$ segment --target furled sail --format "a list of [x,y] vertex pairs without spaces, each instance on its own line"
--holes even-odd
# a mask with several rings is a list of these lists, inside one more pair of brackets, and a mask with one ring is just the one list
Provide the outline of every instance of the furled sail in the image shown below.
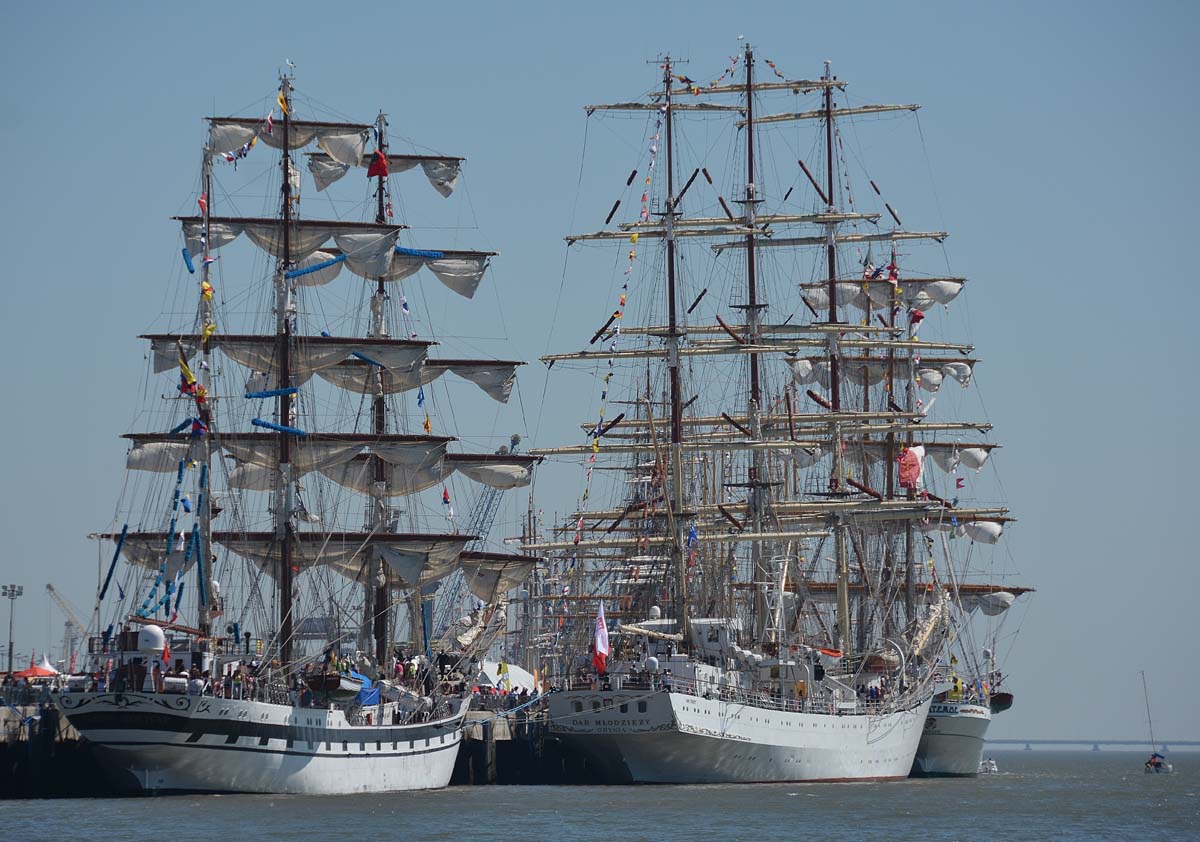
[[[287,145],[290,150],[296,151],[314,142],[333,161],[346,166],[358,166],[362,160],[370,136],[371,126],[366,124],[338,123],[296,120],[291,120],[287,137]],[[208,147],[209,154],[220,155],[234,152],[255,138],[276,149],[283,150],[285,141],[283,122],[277,122],[270,126],[260,118],[214,117],[209,119],[210,125]]]
[[[950,377],[965,388],[971,381],[975,360],[926,358],[919,361],[902,358],[891,360],[882,357],[862,358],[844,358],[840,360],[839,373],[842,380],[861,386],[865,385],[874,386],[882,382],[888,375],[890,369],[897,380],[914,379],[923,390],[937,392],[945,377]],[[818,384],[827,389],[831,387],[831,366],[827,358],[817,357],[801,357],[789,361],[794,383],[801,385]]]
[[363,394],[393,394],[412,390],[435,380],[448,371],[473,382],[492,398],[502,403],[507,402],[515,379],[516,367],[523,364],[515,361],[461,360],[439,360],[427,359],[421,366],[398,368],[381,368],[356,360],[349,360],[318,372],[319,376],[340,388]]
[[[298,336],[293,338],[290,353],[290,367],[293,383],[305,383],[314,373],[360,355],[393,371],[401,371],[418,367],[432,343],[428,341],[384,338],[377,339],[316,336]],[[278,338],[271,336],[237,335],[218,335],[208,339],[209,345],[219,349],[231,359],[257,373],[274,372]],[[201,337],[194,335],[151,334],[140,337],[151,340],[154,372],[159,373],[178,368],[180,347],[189,361],[201,345]]]
[[[535,456],[520,454],[448,454],[443,449],[442,458],[434,458],[432,453],[422,459],[419,451],[413,450],[405,454],[396,453],[384,456],[386,492],[388,497],[402,497],[439,485],[457,470],[472,480],[502,490],[526,486],[532,481],[532,466],[539,460]],[[374,468],[366,458],[360,457],[352,461],[321,469],[321,473],[341,486],[365,494],[377,493]]]
[[[453,570],[459,555],[474,536],[378,533],[299,533],[292,536],[291,562],[303,569],[323,564],[352,579],[362,578],[364,566],[377,557],[389,563],[401,559],[421,565],[422,574],[438,574],[437,579]],[[280,541],[273,533],[216,532],[212,539],[234,553],[251,561],[273,577],[278,573]]]
[[494,603],[508,591],[518,586],[526,579],[537,563],[538,559],[526,556],[466,551],[460,556],[459,565],[463,572],[465,581],[472,594],[486,603]]
[[[961,278],[942,278],[938,279],[906,279],[893,284],[886,280],[841,281],[836,284],[839,305],[848,305],[864,311],[869,307],[877,310],[891,306],[894,293],[903,307],[923,309],[936,305],[949,305],[961,292],[966,280]],[[801,284],[800,291],[805,301],[819,313],[827,312],[829,302],[828,282]]]
[[[461,172],[462,157],[387,154],[388,173],[401,173],[420,166],[432,186],[444,197],[449,197],[455,188]],[[319,191],[324,189],[344,176],[352,166],[368,167],[372,158],[362,158],[355,162],[347,162],[327,153],[310,153],[308,166]]]

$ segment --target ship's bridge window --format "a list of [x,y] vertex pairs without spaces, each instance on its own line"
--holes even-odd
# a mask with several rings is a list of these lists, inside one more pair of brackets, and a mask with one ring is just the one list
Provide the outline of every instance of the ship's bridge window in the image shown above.
[[592,700],[592,711],[596,711],[600,710],[601,706],[600,702],[597,700]]
[[708,632],[707,637],[708,642],[718,642],[719,636],[718,629],[714,626],[709,628]]
[[619,707],[619,711],[624,714],[624,713],[628,713],[629,708],[627,703],[622,703]]
[[638,712],[643,713],[647,711],[647,701],[639,701],[637,704],[637,708]]
[[582,712],[582,703],[579,701],[575,701],[573,704],[573,708],[574,712]]

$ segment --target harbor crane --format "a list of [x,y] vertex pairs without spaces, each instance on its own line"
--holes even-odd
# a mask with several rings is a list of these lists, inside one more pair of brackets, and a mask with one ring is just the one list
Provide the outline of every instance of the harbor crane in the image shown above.
[[63,655],[67,672],[71,672],[75,669],[79,643],[87,635],[88,623],[82,619],[81,615],[67,599],[51,584],[47,583],[46,592],[62,612],[65,618],[63,648]]

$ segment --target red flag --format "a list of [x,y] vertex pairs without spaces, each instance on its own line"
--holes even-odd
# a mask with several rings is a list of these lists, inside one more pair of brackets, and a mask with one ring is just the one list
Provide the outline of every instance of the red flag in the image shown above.
[[594,642],[593,665],[599,674],[605,674],[607,657],[610,651],[608,635],[604,612],[603,600],[599,604],[596,621]]
[[376,150],[373,154],[373,158],[367,172],[368,178],[379,177],[386,177],[389,175],[387,158],[382,151]]
[[202,215],[206,215],[208,211],[207,195],[206,193],[202,193],[198,200],[198,204]]
[[965,479],[960,477],[955,479],[955,489],[963,489],[965,486]]
[[920,323],[925,318],[925,314],[919,309],[914,308],[910,313],[910,326],[914,327]]
[[162,660],[164,664],[169,666],[170,662],[170,652],[169,643],[164,642],[164,647],[163,651]]

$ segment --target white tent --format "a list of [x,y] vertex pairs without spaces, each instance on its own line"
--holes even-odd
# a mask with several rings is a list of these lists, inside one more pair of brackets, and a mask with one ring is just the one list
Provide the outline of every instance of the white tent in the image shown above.
[[507,685],[504,681],[505,677],[500,671],[500,666],[499,662],[484,661],[476,682],[481,686],[491,686],[501,689],[520,690],[525,689],[532,693],[536,690],[534,676],[526,670],[514,664],[507,664]]

